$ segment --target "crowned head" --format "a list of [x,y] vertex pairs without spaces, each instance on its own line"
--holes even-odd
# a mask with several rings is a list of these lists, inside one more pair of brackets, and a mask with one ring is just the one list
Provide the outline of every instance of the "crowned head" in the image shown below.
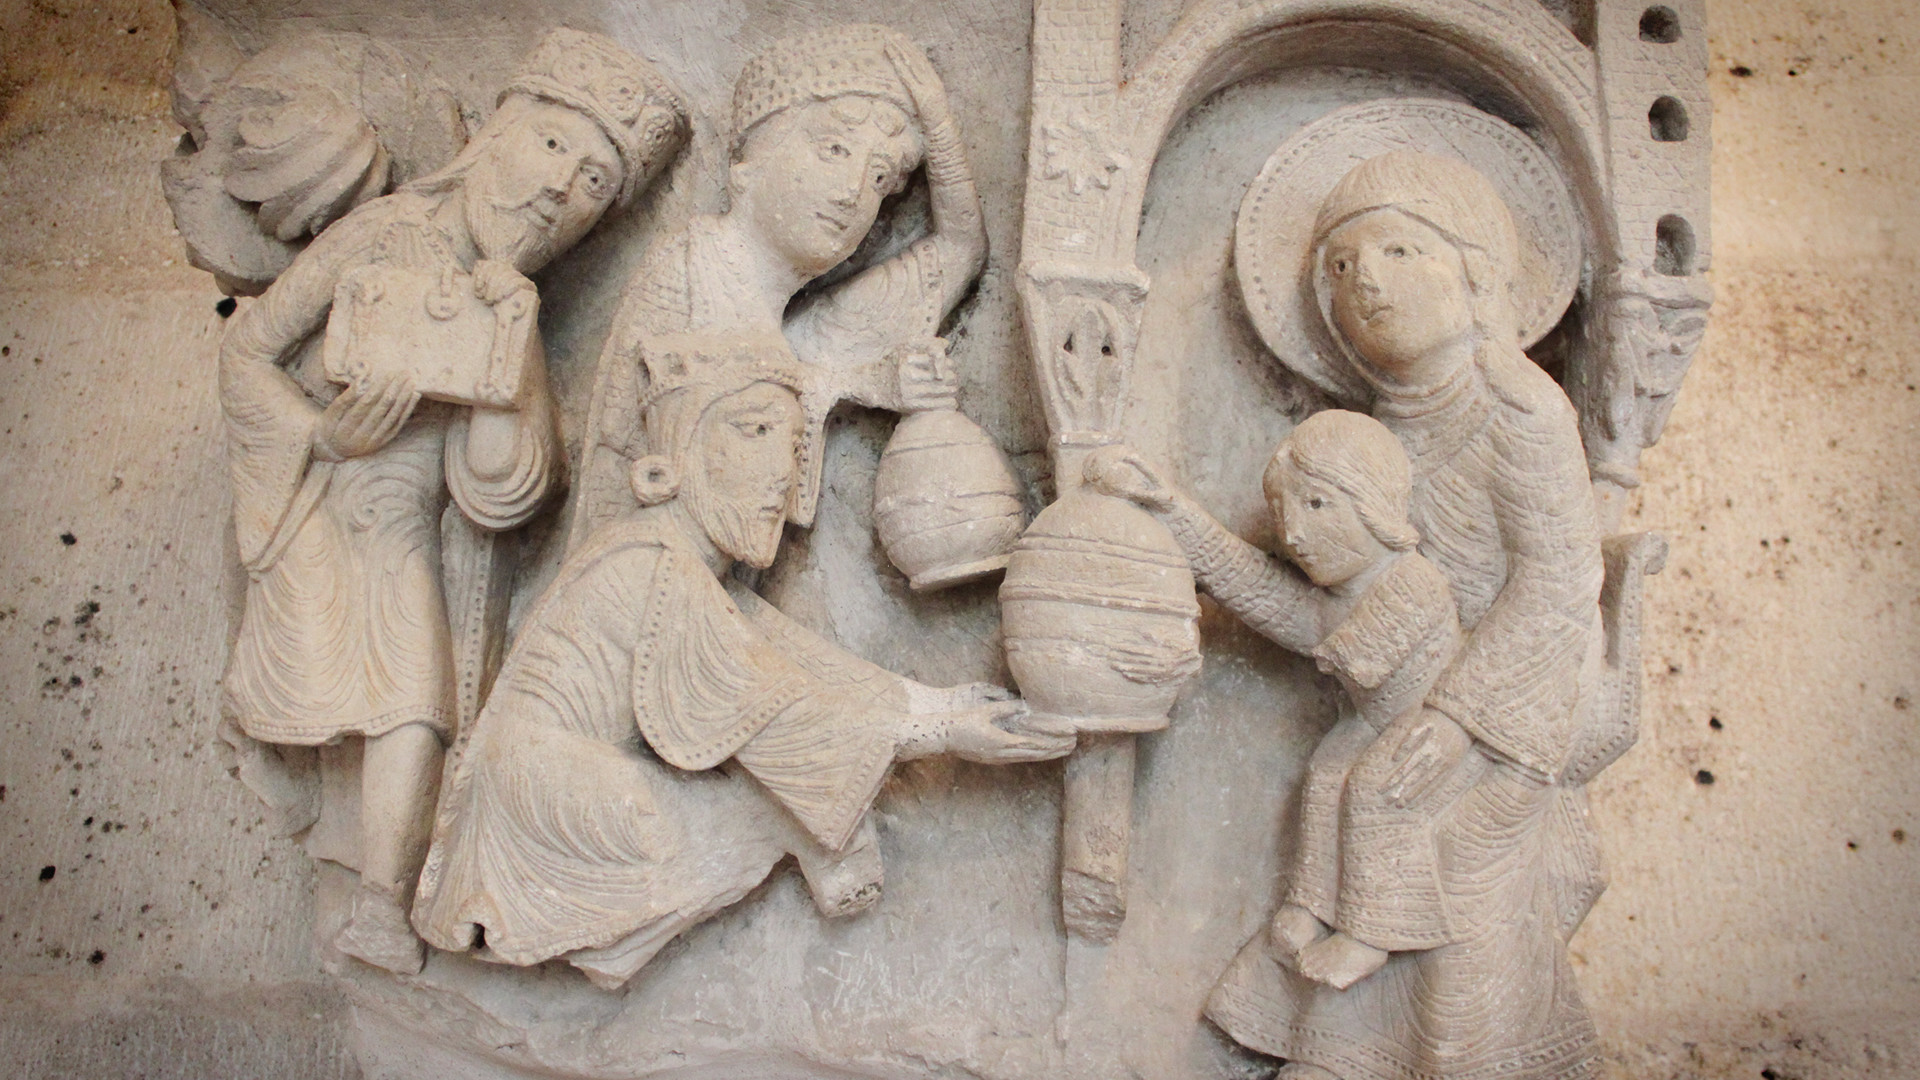
[[801,402],[808,374],[781,349],[755,349],[739,342],[689,341],[682,348],[668,340],[644,354],[649,386],[642,400],[649,453],[632,463],[630,476],[635,495],[644,507],[679,501],[715,548],[730,558],[760,569],[772,564],[801,476],[801,448],[810,428]]
[[610,207],[624,204],[651,180],[685,141],[687,112],[679,95],[652,66],[603,36],[560,28],[547,35],[501,92],[497,108],[478,134],[446,168],[410,186],[417,191],[460,190],[466,223],[482,257],[510,263],[529,274],[580,239]]

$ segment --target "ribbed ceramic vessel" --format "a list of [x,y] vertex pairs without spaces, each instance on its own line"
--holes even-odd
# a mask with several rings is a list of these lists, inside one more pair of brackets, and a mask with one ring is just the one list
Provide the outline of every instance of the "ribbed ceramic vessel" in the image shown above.
[[875,527],[890,561],[906,574],[914,590],[935,590],[1003,570],[1027,520],[1018,484],[1001,449],[979,425],[955,409],[913,413],[900,420],[879,462],[875,478]]
[[1084,733],[1142,732],[1163,729],[1176,695],[1198,664],[1197,606],[1194,581],[1185,556],[1167,528],[1131,502],[1079,489],[1043,510],[1015,547],[1000,593],[1005,645],[1012,674],[1038,722],[1065,721]]

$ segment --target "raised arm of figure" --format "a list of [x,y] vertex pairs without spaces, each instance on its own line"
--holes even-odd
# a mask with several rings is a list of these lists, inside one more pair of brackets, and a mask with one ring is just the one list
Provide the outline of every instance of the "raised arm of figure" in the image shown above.
[[924,55],[915,50],[891,49],[895,66],[913,97],[922,123],[933,226],[932,235],[919,242],[937,253],[942,287],[940,294],[942,312],[952,309],[985,265],[987,241],[983,212],[966,151],[953,118],[945,87]]
[[931,216],[931,231],[902,252],[844,282],[789,323],[789,334],[803,357],[843,369],[842,395],[867,406],[901,412],[950,406],[959,384],[936,336],[946,316],[973,285],[985,265],[988,245],[983,213],[972,171],[942,83],[926,59],[915,50],[895,47],[888,52],[914,100],[923,137]]
[[1259,633],[1290,651],[1309,655],[1321,639],[1318,606],[1324,594],[1295,569],[1230,532],[1197,503],[1172,485],[1140,453],[1122,445],[1102,448],[1087,459],[1086,480],[1097,491],[1136,502],[1162,521],[1182,546],[1200,586]]

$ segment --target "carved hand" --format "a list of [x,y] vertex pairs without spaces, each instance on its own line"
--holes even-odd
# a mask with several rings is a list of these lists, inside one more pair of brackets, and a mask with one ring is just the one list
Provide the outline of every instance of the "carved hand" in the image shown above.
[[916,718],[902,737],[900,756],[903,761],[933,753],[945,753],[987,765],[1042,761],[1064,756],[1074,748],[1075,740],[1071,735],[1051,735],[1028,731],[1018,726],[1028,707],[1018,699],[981,704]]
[[1088,457],[1085,467],[1085,479],[1096,490],[1109,495],[1131,500],[1152,511],[1165,512],[1173,509],[1178,493],[1146,458],[1130,447],[1123,444],[1101,448]]
[[1075,737],[1033,732],[1018,726],[1028,711],[1024,702],[1016,700],[986,704],[951,713],[946,740],[947,752],[966,760],[988,764],[1002,764],[1043,761],[1063,757],[1075,748]]
[[510,264],[502,261],[482,259],[475,264],[473,272],[473,286],[475,295],[489,305],[496,305],[522,290],[535,290],[534,283]]
[[935,411],[953,409],[957,406],[958,381],[951,361],[946,352],[944,339],[934,338],[923,343],[904,347],[895,352],[901,403],[904,412]]
[[1420,721],[1408,729],[1393,753],[1394,767],[1385,781],[1385,793],[1395,806],[1403,808],[1419,801],[1460,762],[1472,745],[1472,737],[1456,722],[1444,713],[1429,708],[1423,709]]
[[929,130],[951,116],[944,85],[926,57],[915,50],[888,46],[887,52],[888,57],[911,97],[923,127]]
[[329,404],[317,422],[312,441],[312,455],[319,460],[336,462],[373,453],[391,441],[410,416],[421,397],[411,376],[405,373],[394,373],[367,383],[351,385]]

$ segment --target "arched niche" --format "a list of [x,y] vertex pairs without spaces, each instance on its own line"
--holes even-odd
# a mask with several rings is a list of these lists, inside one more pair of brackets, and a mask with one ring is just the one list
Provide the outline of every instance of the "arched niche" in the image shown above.
[[1475,105],[1532,133],[1557,160],[1572,187],[1582,214],[1587,256],[1593,267],[1610,266],[1617,250],[1609,201],[1598,90],[1592,52],[1533,0],[1434,0],[1419,7],[1376,0],[1231,0],[1196,10],[1129,76],[1121,89],[1112,128],[1125,139],[1124,152],[1142,167],[1128,170],[1112,216],[1111,257],[1131,263],[1152,163],[1175,124],[1218,90],[1246,79],[1299,67],[1357,67],[1419,75],[1450,84]]

